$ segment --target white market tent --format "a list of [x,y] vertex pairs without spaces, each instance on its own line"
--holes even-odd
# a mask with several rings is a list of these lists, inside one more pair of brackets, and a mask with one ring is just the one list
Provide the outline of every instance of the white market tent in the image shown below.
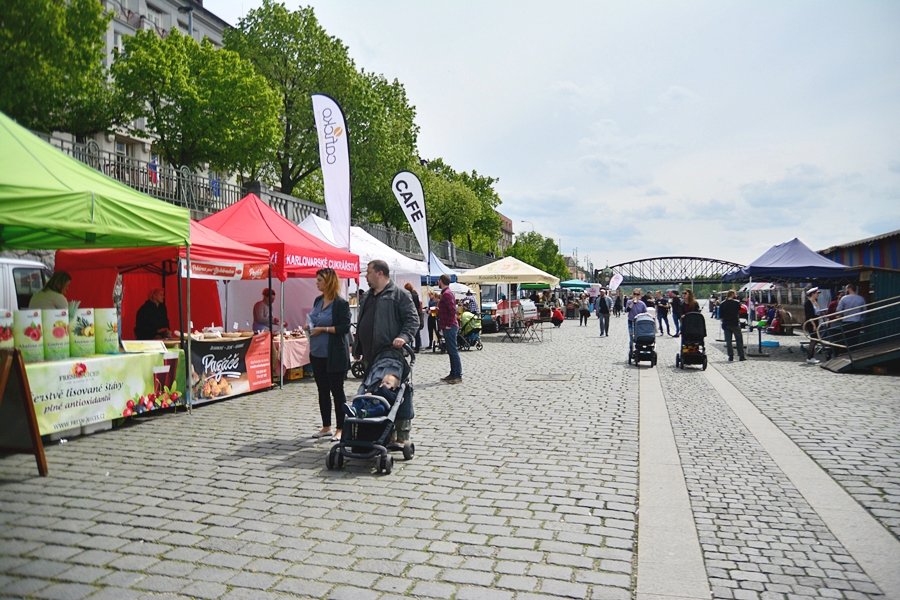
[[556,277],[519,260],[513,257],[505,257],[486,265],[460,273],[457,280],[462,283],[546,283],[553,288],[558,287],[560,279]]
[[[380,241],[361,228],[353,225],[350,232],[350,251],[360,256],[360,287],[366,290],[367,286],[364,276],[368,262],[377,259],[384,260],[390,267],[392,280],[399,286],[403,286],[406,282],[410,282],[418,289],[421,284],[421,277],[427,274],[427,265],[422,261],[418,261],[406,256]],[[298,225],[303,230],[330,244],[334,244],[334,237],[331,222],[315,215],[309,215]]]

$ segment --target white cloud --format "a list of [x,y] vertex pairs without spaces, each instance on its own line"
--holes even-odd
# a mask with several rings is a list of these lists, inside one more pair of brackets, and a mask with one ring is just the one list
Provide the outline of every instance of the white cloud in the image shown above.
[[[900,228],[900,135],[900,101],[896,57],[900,55],[900,2],[847,3],[836,0],[799,0],[765,5],[704,0],[645,4],[564,0],[550,8],[536,0],[477,2],[413,2],[409,0],[311,0],[324,27],[347,44],[358,65],[403,82],[418,113],[422,156],[442,156],[454,167],[500,177],[501,211],[513,219],[516,230],[529,229],[518,220],[529,219],[540,233],[562,242],[562,250],[612,264],[665,253],[716,257],[747,263],[775,244],[797,237],[816,249]],[[239,16],[231,0],[206,0],[203,6],[236,24]],[[244,11],[259,4],[259,0],[241,0]]]

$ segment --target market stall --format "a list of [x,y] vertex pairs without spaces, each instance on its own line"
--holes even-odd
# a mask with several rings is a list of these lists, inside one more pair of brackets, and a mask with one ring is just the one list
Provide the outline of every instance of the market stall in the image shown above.
[[[305,314],[316,295],[314,280],[317,271],[322,268],[332,268],[339,278],[358,280],[360,272],[359,258],[357,254],[335,247],[302,230],[295,224],[279,214],[253,194],[249,194],[237,203],[203,220],[202,224],[222,234],[246,244],[264,249],[269,253],[272,273],[280,282],[281,289],[279,311],[281,325],[287,330],[292,323],[295,328],[305,323]],[[236,314],[251,315],[253,305],[260,297],[261,285],[249,283],[245,285],[229,285],[225,294],[227,305],[233,306]],[[285,285],[289,278],[293,281],[304,280],[306,284],[293,286],[288,313],[285,304]]]
[[[180,287],[181,279],[188,275],[186,267],[178,272],[179,259],[184,257],[186,247],[160,247],[111,250],[65,250],[57,252],[56,265],[83,280],[91,280],[97,271],[110,270],[123,274],[122,339],[135,338],[135,315],[151,289],[159,287],[182,290],[178,297],[178,312],[169,319],[177,317],[178,331],[198,330],[204,326],[191,327],[181,306],[191,306],[190,312],[198,324],[218,324],[222,322],[214,280],[263,280],[269,277],[268,253],[264,250],[234,241],[192,220],[190,225],[192,258],[189,275],[195,280],[195,293],[190,296]],[[194,404],[238,395],[271,386],[269,333],[255,339],[250,329],[226,334],[217,326],[193,335],[190,355],[192,368],[190,373]],[[88,291],[75,291],[78,298],[98,301],[100,297],[112,297],[112,287],[101,288],[95,285]],[[201,283],[208,283],[202,294],[196,292]]]
[[[0,249],[118,248],[152,246],[186,246],[184,264],[190,264],[189,211],[142,194],[68,157],[0,113]],[[41,434],[77,429],[118,416],[126,416],[136,396],[146,411],[189,397],[177,375],[178,354],[161,347],[156,351],[118,356],[118,318],[90,307],[81,307],[70,316],[67,308],[50,311],[15,311],[13,328],[19,334],[12,340],[28,361],[26,370],[30,386],[42,404],[38,409]],[[97,356],[109,350],[110,356]]]

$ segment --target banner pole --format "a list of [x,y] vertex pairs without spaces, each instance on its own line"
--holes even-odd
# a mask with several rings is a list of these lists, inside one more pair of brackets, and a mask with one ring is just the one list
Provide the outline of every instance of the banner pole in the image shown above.
[[[192,414],[192,406],[193,402],[192,389],[192,379],[191,375],[192,367],[191,343],[192,337],[190,331],[187,337],[186,362],[185,368],[186,374],[186,386],[185,391],[188,414]],[[191,270],[190,245],[188,244],[185,249],[186,257],[186,295],[187,299],[186,314],[188,329],[190,329],[191,317]]]

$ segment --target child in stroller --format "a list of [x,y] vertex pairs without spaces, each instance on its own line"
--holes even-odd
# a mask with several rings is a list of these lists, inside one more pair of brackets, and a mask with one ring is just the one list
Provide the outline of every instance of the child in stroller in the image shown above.
[[463,310],[459,315],[459,320],[460,324],[458,346],[460,350],[468,350],[474,347],[478,350],[483,350],[483,345],[480,339],[481,325],[481,319],[475,314],[467,310]]
[[681,342],[680,351],[676,356],[676,367],[684,368],[686,364],[701,365],[702,370],[706,370],[708,361],[705,351],[705,339],[706,335],[705,320],[701,312],[691,312],[684,315],[681,322]]
[[646,313],[640,313],[634,319],[634,347],[628,358],[629,365],[633,361],[637,367],[640,361],[649,361],[651,366],[655,366],[657,361],[657,354],[655,350],[656,332],[656,321],[653,315]]
[[393,458],[388,452],[401,450],[405,460],[411,460],[415,452],[415,445],[408,440],[413,416],[413,387],[411,382],[412,366],[415,362],[415,353],[409,345],[405,345],[402,352],[393,349],[382,352],[372,361],[368,372],[356,395],[343,406],[346,414],[341,438],[330,450],[326,458],[326,466],[329,470],[342,468],[345,459],[377,459],[377,469],[379,473],[391,474],[393,467]]
[[[483,344],[480,339],[480,334],[482,326],[480,318],[475,314],[459,306],[458,311],[458,318],[460,326],[457,335],[457,346],[459,350],[464,351],[470,350],[474,347],[478,350],[483,350]],[[438,352],[442,353],[446,352],[446,343],[442,333],[438,330],[435,344],[432,348],[433,352]]]

